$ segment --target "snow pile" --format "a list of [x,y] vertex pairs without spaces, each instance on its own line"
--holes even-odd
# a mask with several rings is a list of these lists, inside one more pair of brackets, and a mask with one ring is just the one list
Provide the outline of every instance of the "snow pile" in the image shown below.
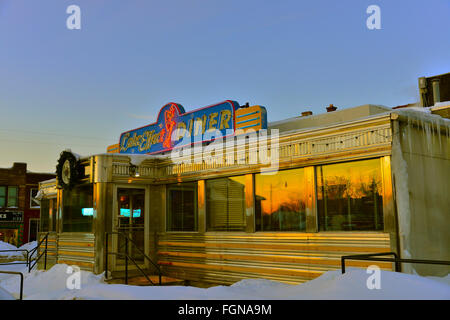
[[[24,298],[34,300],[44,300],[65,299],[65,297],[72,299],[69,294],[75,291],[81,291],[76,289],[72,290],[67,288],[67,282],[72,273],[68,273],[69,266],[65,264],[57,264],[47,271],[33,269],[32,273],[28,273],[25,265],[20,265],[0,266],[0,270],[7,271],[15,271],[22,272],[24,276],[24,283],[23,292]],[[20,293],[20,277],[14,275],[0,274],[0,287],[18,298]],[[103,282],[103,275],[95,275],[91,272],[81,271],[80,277],[81,281],[81,288],[87,288],[97,286]]]
[[[80,274],[81,284],[80,289],[68,289],[67,284],[72,276],[69,265],[57,264],[47,271],[33,271],[29,274],[25,272],[25,267],[9,266],[9,270],[14,270],[24,272],[25,281],[24,286],[24,299],[111,299],[116,300],[139,299],[145,300],[150,299],[184,300],[188,299],[203,300],[249,300],[280,299],[284,300],[295,299],[346,299],[359,300],[382,299],[437,299],[450,300],[450,275],[445,278],[427,278],[415,275],[385,271],[381,271],[380,289],[368,289],[367,282],[370,275],[366,273],[366,269],[350,268],[343,275],[338,271],[329,271],[314,280],[298,285],[291,285],[274,281],[258,279],[249,279],[238,282],[230,286],[217,286],[206,289],[186,286],[130,286],[118,284],[107,284],[103,282],[103,275],[96,275],[82,270]],[[4,275],[0,274],[0,287],[18,298],[20,280],[18,276]],[[2,266],[0,270],[5,270],[6,266]]]
[[37,241],[33,241],[25,244],[18,248],[21,249],[22,249],[30,251],[34,249],[37,245]]
[[15,300],[17,299],[8,292],[0,287],[0,300]]
[[0,259],[12,259],[23,258],[24,256],[22,252],[20,251],[1,252],[3,250],[15,250],[19,249],[15,246],[11,244],[1,241],[0,240]]
[[[18,248],[20,249],[24,249],[29,251],[29,252],[33,250],[33,249],[37,247],[37,241],[33,241],[28,243],[27,243]],[[37,256],[37,249],[33,254],[33,256],[31,257],[36,258]],[[25,255],[25,252],[22,253]]]
[[[15,246],[11,244],[1,241],[0,242],[0,251],[3,250],[26,250],[30,251],[34,249],[37,245],[37,242],[35,241],[30,242],[25,244],[18,248]],[[0,259],[8,259],[25,260],[26,258],[26,252],[24,251],[12,251],[8,252],[0,252]],[[36,257],[37,252],[33,253],[33,257]]]

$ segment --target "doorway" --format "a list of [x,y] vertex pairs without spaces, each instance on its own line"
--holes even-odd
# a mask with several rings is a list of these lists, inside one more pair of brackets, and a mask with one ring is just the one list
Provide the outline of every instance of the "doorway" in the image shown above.
[[28,240],[28,242],[36,241],[38,237],[40,221],[40,219],[34,218],[30,218],[29,221]]
[[[146,197],[146,189],[142,188],[135,188],[117,187],[116,208],[115,231],[119,232],[125,236],[116,236],[116,244],[117,252],[124,254],[125,252],[140,265],[144,265],[144,258],[142,252],[145,252],[145,225],[146,205],[145,201]],[[125,259],[117,257],[116,266],[119,268],[125,264]],[[129,264],[134,265],[131,261]],[[128,242],[125,237],[128,237]]]

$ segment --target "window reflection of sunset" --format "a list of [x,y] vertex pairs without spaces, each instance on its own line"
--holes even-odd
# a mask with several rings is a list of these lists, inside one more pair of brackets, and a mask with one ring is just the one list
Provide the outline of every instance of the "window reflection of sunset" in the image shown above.
[[298,212],[304,209],[304,204],[303,195],[305,194],[304,175],[303,169],[293,169],[295,170],[281,171],[274,175],[260,175],[256,176],[256,195],[262,197],[261,206],[264,214],[271,214],[280,210],[281,206],[284,206],[293,209],[292,211]]
[[[359,198],[366,196],[375,187],[375,192],[381,194],[381,176],[380,159],[371,159],[373,160],[360,161],[323,166],[318,172],[318,177],[317,182],[319,187],[325,186],[327,193],[327,197],[332,198],[333,196],[338,197],[345,197],[349,196]],[[318,194],[319,199],[322,199],[322,194],[320,191]],[[335,189],[340,186],[342,186],[341,190],[337,190]],[[343,193],[341,194],[336,194],[340,191]],[[323,173],[323,180],[321,174],[321,173]]]

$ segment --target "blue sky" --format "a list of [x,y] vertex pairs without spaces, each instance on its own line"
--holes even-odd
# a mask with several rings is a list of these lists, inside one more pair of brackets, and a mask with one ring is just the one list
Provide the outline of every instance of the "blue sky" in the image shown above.
[[[98,0],[46,1],[0,0],[0,167],[11,167],[13,162],[27,162],[29,170],[53,172],[60,152],[68,147],[79,154],[104,153],[106,146],[117,142],[121,132],[152,123],[162,105],[172,101],[182,104],[187,111],[229,99],[267,106],[269,122],[298,115],[307,109],[320,114],[330,102],[342,109],[368,103],[394,106],[417,101],[417,77],[450,72],[450,0],[410,1],[404,0],[280,1],[226,0],[182,0],[146,1]],[[73,3],[81,7],[81,30],[67,30],[66,25],[66,8]],[[381,30],[370,30],[366,28],[367,7],[374,4],[381,8]]]

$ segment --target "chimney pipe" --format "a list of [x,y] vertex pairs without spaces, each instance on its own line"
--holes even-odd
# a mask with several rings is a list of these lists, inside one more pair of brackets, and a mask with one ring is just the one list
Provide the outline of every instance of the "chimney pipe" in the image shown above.
[[433,95],[433,99],[435,105],[438,102],[440,102],[440,80],[438,79],[433,79],[432,81]]
[[312,115],[314,113],[311,111],[304,111],[306,112],[302,112],[301,115],[303,117]]
[[330,104],[329,107],[326,108],[327,112],[332,112],[336,110],[338,108],[336,107],[332,104]]

